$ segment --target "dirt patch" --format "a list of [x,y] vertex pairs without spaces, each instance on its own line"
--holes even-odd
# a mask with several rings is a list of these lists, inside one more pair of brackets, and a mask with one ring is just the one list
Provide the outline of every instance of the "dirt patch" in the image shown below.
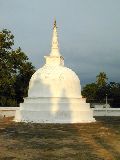
[[36,124],[16,123],[12,121],[12,118],[6,118],[0,119],[0,160],[29,160],[27,159],[34,160],[74,160],[120,160],[120,117],[96,117],[97,121],[96,123],[76,124]]

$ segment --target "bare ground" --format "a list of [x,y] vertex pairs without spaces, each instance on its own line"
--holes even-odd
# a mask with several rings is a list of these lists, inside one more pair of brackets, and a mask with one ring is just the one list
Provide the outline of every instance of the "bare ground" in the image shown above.
[[12,118],[6,118],[0,119],[0,160],[120,160],[120,117],[96,117],[97,122],[93,123],[83,124],[36,124],[16,123],[12,121]]

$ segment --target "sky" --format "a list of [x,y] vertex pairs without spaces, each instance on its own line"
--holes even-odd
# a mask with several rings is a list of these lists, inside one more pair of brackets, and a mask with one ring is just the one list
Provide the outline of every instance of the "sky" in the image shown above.
[[60,48],[60,52],[65,59],[65,65],[75,71],[79,77],[81,82],[82,86],[88,83],[95,82],[96,76],[101,72],[105,72],[110,81],[120,82],[120,0],[0,0],[0,31],[4,28],[8,29],[12,32],[15,37],[15,48],[21,47],[24,52],[26,53],[30,60],[37,69],[43,66],[44,62],[44,56],[50,54],[53,23],[54,19],[56,19],[58,28],[59,44]]

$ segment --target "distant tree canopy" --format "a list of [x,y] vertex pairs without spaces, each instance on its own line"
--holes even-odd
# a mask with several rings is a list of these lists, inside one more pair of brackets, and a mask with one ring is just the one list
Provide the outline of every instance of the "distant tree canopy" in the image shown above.
[[106,85],[108,79],[106,73],[104,72],[100,72],[99,75],[96,76],[96,83],[98,86],[102,86]]
[[19,48],[14,50],[13,48],[14,44],[14,37],[10,30],[4,29],[0,32],[0,106],[16,106],[21,102],[23,101],[23,97],[27,96],[28,84],[32,74],[35,72],[35,69],[31,62],[28,61],[28,57],[26,55],[21,49],[19,46]]
[[[5,29],[0,32],[0,106],[16,106],[21,102],[23,102],[23,97],[26,97],[27,95],[29,81],[32,75],[35,71],[35,69],[31,62],[28,61],[28,57],[26,55],[21,49],[20,47],[14,50],[13,48],[14,44],[14,37],[10,30]],[[88,84],[84,87],[83,88],[82,93],[83,97],[87,97],[87,102],[92,103],[96,103],[105,102],[105,98],[106,94],[107,94],[109,102],[113,107],[120,107],[120,83],[110,82],[108,84],[108,79],[106,73],[102,72],[100,72],[96,77],[96,82],[94,83]]]
[[87,98],[87,102],[92,103],[104,103],[105,101],[106,94],[108,97],[108,101],[112,107],[120,107],[120,83],[113,82],[109,82],[109,84],[107,80],[108,80],[106,73],[102,72],[100,72],[99,75],[96,76],[96,83],[87,84],[84,88],[83,86],[82,94],[84,98],[85,97]]

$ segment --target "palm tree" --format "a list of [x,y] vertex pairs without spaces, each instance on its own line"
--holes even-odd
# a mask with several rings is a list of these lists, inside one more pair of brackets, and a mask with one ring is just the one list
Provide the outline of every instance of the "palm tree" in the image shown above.
[[106,73],[104,72],[100,72],[99,75],[96,76],[96,82],[98,86],[104,86],[106,83],[108,79]]

